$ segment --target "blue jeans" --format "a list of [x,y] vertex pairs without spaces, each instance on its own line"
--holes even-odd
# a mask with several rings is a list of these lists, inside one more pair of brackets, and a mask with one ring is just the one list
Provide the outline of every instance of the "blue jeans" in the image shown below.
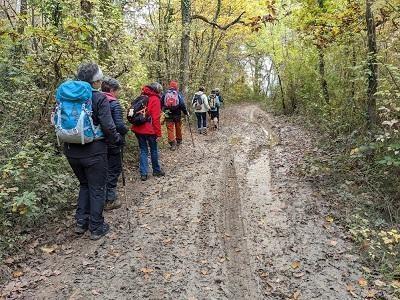
[[161,168],[159,162],[158,146],[157,141],[157,136],[153,135],[147,135],[135,134],[138,140],[140,152],[140,167],[139,167],[141,176],[148,175],[149,163],[148,165],[149,147],[150,149],[150,153],[153,173],[157,173],[161,172]]
[[94,231],[104,223],[103,212],[105,203],[107,174],[107,154],[101,154],[92,157],[84,158],[68,158],[69,163],[80,183],[80,188],[76,213],[76,218],[78,225],[85,226],[89,225],[89,230]]
[[205,112],[196,112],[197,122],[197,127],[199,130],[207,128],[207,113]]

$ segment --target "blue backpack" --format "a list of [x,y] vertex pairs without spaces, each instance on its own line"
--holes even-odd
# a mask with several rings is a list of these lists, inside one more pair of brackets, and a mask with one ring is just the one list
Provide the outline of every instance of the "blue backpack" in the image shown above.
[[52,122],[55,127],[58,143],[62,142],[76,144],[86,144],[105,137],[100,127],[94,125],[92,117],[92,100],[93,88],[89,83],[81,81],[66,81],[59,86],[56,92],[56,106],[52,118]]

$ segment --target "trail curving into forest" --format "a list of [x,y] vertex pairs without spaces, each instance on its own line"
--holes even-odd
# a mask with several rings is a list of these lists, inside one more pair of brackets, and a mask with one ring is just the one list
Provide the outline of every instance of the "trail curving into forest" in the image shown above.
[[[2,286],[2,296],[7,299],[242,299],[354,299],[347,287],[359,278],[357,259],[351,252],[351,245],[340,227],[326,221],[327,210],[325,201],[296,170],[311,145],[310,137],[300,129],[266,113],[256,106],[247,104],[229,107],[222,112],[223,123],[221,131],[195,137],[197,148],[193,149],[188,140],[176,154],[163,149],[161,156],[168,176],[164,178],[151,178],[147,184],[140,183],[135,172],[129,172],[128,200],[131,206],[132,230],[128,230],[123,209],[106,214],[113,231],[105,238],[95,243],[87,237],[75,237],[60,229],[65,237],[51,253],[38,256],[25,263],[24,275]],[[352,294],[361,298],[361,290],[353,289]]]

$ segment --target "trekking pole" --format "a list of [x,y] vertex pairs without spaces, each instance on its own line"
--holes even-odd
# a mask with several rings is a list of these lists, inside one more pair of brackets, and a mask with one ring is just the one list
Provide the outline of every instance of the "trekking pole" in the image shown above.
[[193,134],[189,118],[189,116],[186,116],[187,124],[188,122],[189,129],[191,136],[192,143],[194,148],[195,148],[195,146]]
[[126,184],[126,180],[124,168],[124,162],[123,153],[124,155],[122,148],[120,149],[121,157],[121,163],[122,171],[121,173],[122,177],[122,181],[124,190],[125,206],[127,215],[128,229],[129,230],[131,230],[130,213],[129,207],[128,206],[128,202]]

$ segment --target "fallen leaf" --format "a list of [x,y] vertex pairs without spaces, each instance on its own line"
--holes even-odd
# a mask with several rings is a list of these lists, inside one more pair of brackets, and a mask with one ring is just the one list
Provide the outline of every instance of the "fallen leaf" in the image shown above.
[[396,289],[400,289],[400,280],[395,280],[391,282],[391,286]]
[[367,280],[364,278],[362,277],[358,279],[358,284],[362,287],[366,287],[368,284]]
[[141,247],[138,247],[134,248],[134,251],[140,251],[141,249]]
[[143,268],[139,270],[141,271],[141,272],[145,274],[152,274],[150,273],[154,272],[154,270],[150,268]]
[[333,223],[334,222],[334,218],[332,216],[328,216],[324,219],[329,223]]
[[205,276],[208,275],[208,271],[206,270],[201,270],[201,274]]
[[354,293],[355,289],[353,286],[354,285],[348,284],[347,287],[347,291],[355,298],[358,296]]
[[100,294],[101,293],[96,290],[92,290],[92,292],[91,290],[92,294],[97,296],[100,295]]
[[172,273],[167,273],[169,272],[165,273],[164,274],[164,279],[168,281],[171,279]]
[[302,272],[303,273],[293,273],[293,276],[296,278],[300,278],[304,276],[306,274]]
[[52,273],[56,276],[57,276],[61,274],[62,272],[58,270],[56,270]]
[[43,246],[40,248],[42,252],[47,253],[45,254],[50,254],[54,252],[57,248],[59,246],[55,245],[51,245],[53,246]]
[[166,239],[162,242],[166,245],[171,244],[172,240],[172,238],[168,238]]
[[366,267],[362,267],[363,271],[369,274],[373,272],[372,271],[371,269]]
[[294,269],[298,269],[300,267],[301,263],[298,261],[294,261],[293,263],[292,261],[291,267]]
[[266,272],[262,272],[260,275],[260,277],[265,278],[269,276],[270,275]]
[[375,298],[375,296],[376,296],[378,292],[375,290],[369,290],[367,294],[367,298]]
[[374,283],[375,286],[382,287],[386,286],[386,283],[380,280],[375,280]]
[[18,271],[13,271],[12,273],[12,277],[14,278],[18,278],[24,275],[24,273],[20,270],[16,270]]
[[300,291],[296,291],[293,295],[292,298],[293,300],[297,300],[300,299]]
[[334,247],[338,244],[338,242],[334,240],[332,240],[329,242],[329,246],[330,245]]

